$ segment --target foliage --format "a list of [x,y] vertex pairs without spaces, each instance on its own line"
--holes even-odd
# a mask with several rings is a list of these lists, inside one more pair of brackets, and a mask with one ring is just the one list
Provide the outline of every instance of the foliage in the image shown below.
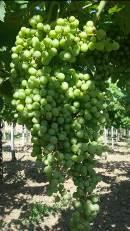
[[127,110],[126,110],[128,102],[127,104],[127,101],[126,92],[121,90],[117,85],[117,83],[111,83],[111,81],[109,81],[109,87],[107,88],[106,95],[106,102],[105,104],[107,113],[109,114],[109,117],[107,125],[108,127],[113,126],[117,128],[122,127],[126,128],[130,127],[130,118]]
[[54,203],[56,204],[50,205],[51,206],[41,203],[38,202],[30,204],[28,207],[28,212],[26,216],[26,223],[31,223],[35,224],[33,223],[38,223],[42,220],[46,218],[45,217],[52,215],[51,214],[55,215],[60,212],[64,210],[68,207],[68,204],[70,204],[70,199],[69,197],[69,202],[64,196],[61,201]]
[[5,228],[6,224],[7,223],[1,220],[0,221],[0,229],[1,229]]
[[46,204],[38,203],[39,202],[32,204],[28,207],[30,207],[26,218],[26,223],[39,223],[40,221],[41,220],[46,217],[50,215],[51,213],[55,213],[56,212],[55,208],[51,207],[53,206],[47,206]]
[[[117,16],[117,18],[115,20],[117,24],[120,28],[122,32],[123,31],[126,34],[130,34],[130,28],[129,24],[130,20],[130,13],[129,15],[130,9],[130,1],[119,1],[117,5],[119,6],[118,9],[119,10]],[[121,9],[122,7],[122,10],[119,9]],[[121,5],[121,8],[120,7]]]
[[2,102],[3,102],[1,110],[0,117],[2,120],[4,117],[4,121],[8,122],[9,123],[16,122],[16,119],[14,117],[14,112],[15,112],[13,107],[10,102],[10,99],[8,98],[3,98],[5,99],[1,98]]

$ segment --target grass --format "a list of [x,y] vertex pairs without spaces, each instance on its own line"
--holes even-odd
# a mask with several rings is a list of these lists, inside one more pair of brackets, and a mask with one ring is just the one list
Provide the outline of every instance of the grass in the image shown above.
[[37,223],[42,220],[45,218],[43,217],[46,217],[50,215],[51,214],[55,215],[60,209],[56,204],[52,206],[48,206],[48,205],[37,202],[35,203],[33,203],[29,205],[29,208],[28,213],[27,213],[25,222],[28,223]]
[[38,202],[29,204],[28,211],[26,215],[25,223],[30,223],[34,224],[39,223],[42,219],[43,221],[44,217],[47,217],[52,214],[53,215],[55,215],[60,212],[66,208],[67,208],[68,204],[72,202],[72,201],[71,197],[69,200],[65,200],[63,197],[61,200],[50,206],[49,205]]
[[0,230],[5,227],[6,224],[7,223],[1,220],[0,221]]

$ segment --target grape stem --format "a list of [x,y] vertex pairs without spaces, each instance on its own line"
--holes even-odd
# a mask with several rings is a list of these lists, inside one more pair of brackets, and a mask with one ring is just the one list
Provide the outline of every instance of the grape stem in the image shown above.
[[88,4],[82,7],[82,9],[85,9],[93,5],[91,2],[90,4]]
[[101,0],[98,6],[98,10],[96,14],[97,18],[98,20],[100,16],[100,15],[104,9],[106,5],[107,1],[105,0]]

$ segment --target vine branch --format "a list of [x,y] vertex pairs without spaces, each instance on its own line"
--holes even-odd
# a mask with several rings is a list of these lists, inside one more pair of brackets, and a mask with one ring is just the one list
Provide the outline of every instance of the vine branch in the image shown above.
[[100,15],[104,9],[106,5],[107,1],[105,0],[101,0],[98,6],[98,10],[96,15],[97,17],[98,20],[100,16]]

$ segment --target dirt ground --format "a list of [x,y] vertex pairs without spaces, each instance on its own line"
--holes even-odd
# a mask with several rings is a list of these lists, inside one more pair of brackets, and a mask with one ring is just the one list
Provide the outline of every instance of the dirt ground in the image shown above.
[[[30,155],[30,149],[26,150],[18,150],[16,154],[17,160],[15,163],[10,161],[11,157],[8,149],[5,145],[4,150],[4,184],[0,186],[0,231],[63,231],[69,231],[68,225],[69,211],[63,212],[55,216],[51,215],[43,220],[38,224],[26,224],[25,220],[27,216],[28,205],[32,203],[39,202],[45,203],[50,206],[53,202],[53,197],[48,197],[46,194],[47,185],[48,185],[47,181],[43,174],[37,172],[37,167],[34,159]],[[124,142],[119,142],[115,147],[114,151],[110,151],[107,155],[107,159],[102,158],[99,162],[96,171],[102,177],[102,181],[98,185],[96,190],[100,195],[100,211],[95,221],[92,225],[92,231],[126,231],[130,230],[130,145]],[[73,185],[71,181],[66,182],[66,185],[73,190]]]

